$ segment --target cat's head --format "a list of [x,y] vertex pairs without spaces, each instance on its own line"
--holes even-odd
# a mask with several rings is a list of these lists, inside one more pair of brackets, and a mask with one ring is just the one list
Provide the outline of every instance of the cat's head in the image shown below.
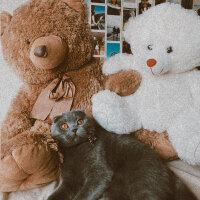
[[94,128],[93,120],[88,117],[83,110],[72,110],[72,111],[65,113],[62,114],[54,117],[53,122],[51,129],[51,133],[53,138],[61,142],[67,146],[73,146],[88,140],[88,137],[94,134],[95,126]]

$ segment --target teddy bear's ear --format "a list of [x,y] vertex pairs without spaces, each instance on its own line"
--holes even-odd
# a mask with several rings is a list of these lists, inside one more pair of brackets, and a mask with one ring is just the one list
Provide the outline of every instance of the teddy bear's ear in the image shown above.
[[74,9],[82,15],[85,15],[86,9],[86,3],[84,1],[80,0],[60,0],[66,3],[72,8]]
[[12,18],[11,14],[9,14],[9,13],[4,11],[4,13],[3,11],[0,15],[1,23],[1,36],[2,36],[6,28],[9,24]]

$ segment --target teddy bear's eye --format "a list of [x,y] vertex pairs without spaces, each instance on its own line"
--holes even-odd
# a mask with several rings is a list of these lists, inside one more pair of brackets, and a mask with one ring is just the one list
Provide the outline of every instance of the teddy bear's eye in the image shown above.
[[171,46],[167,48],[167,53],[169,53],[173,52],[173,48]]
[[31,44],[30,40],[26,40],[26,42],[29,46],[30,42]]
[[152,45],[148,45],[147,47],[150,51],[151,50],[153,49],[152,46]]

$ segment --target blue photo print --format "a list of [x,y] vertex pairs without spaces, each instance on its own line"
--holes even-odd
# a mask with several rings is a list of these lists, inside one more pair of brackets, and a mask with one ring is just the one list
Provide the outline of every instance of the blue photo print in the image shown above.
[[91,5],[91,29],[98,30],[105,30],[105,6]]
[[107,58],[115,55],[116,54],[120,53],[120,43],[107,43]]

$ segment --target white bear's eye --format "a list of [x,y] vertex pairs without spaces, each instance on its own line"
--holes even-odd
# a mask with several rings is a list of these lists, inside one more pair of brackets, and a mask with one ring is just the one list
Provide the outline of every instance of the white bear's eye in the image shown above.
[[173,52],[173,48],[171,46],[167,48],[167,53],[169,53]]
[[150,50],[154,49],[151,47],[154,45],[149,45],[146,47]]

